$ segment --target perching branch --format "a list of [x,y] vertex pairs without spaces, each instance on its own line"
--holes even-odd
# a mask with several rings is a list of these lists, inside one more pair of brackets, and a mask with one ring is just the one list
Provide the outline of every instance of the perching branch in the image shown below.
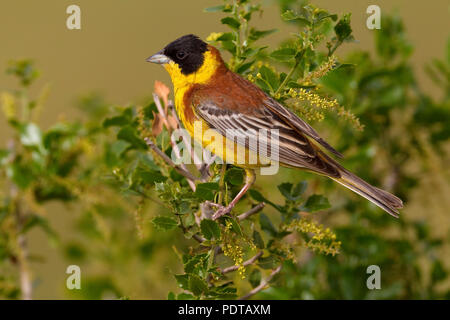
[[150,148],[155,152],[170,166],[174,168],[182,175],[188,179],[194,181],[199,179],[193,175],[188,171],[177,165],[161,150],[154,144],[152,140],[148,138],[144,138],[145,141]]
[[267,287],[269,283],[273,278],[273,277],[281,271],[282,266],[280,265],[275,269],[271,272],[271,273],[266,279],[262,280],[260,284],[256,287],[246,294],[239,298],[239,300],[245,300],[249,298],[254,295],[263,290]]
[[260,203],[248,211],[242,214],[237,217],[239,221],[240,221],[244,220],[253,215],[259,212],[265,207],[265,203],[263,202]]
[[[254,263],[258,258],[262,256],[263,252],[264,251],[260,251],[254,256],[248,260],[247,259],[244,263],[243,261],[243,266],[245,267]],[[240,266],[236,265],[234,265],[229,267],[228,267],[221,270],[220,272],[223,274],[224,274],[238,270]]]

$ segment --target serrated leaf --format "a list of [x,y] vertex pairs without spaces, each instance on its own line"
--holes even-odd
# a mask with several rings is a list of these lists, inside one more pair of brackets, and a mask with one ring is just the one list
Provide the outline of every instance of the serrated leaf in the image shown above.
[[221,232],[219,226],[215,221],[207,219],[203,219],[200,224],[201,231],[205,238],[209,240],[213,239],[214,238],[219,241],[221,234]]
[[152,219],[152,223],[156,226],[155,227],[161,230],[170,230],[176,228],[178,224],[177,221],[172,218],[160,216],[161,217],[156,217]]
[[177,285],[181,288],[187,290],[189,290],[189,282],[188,284],[189,279],[189,275],[187,274],[183,274],[181,275],[174,275],[175,278],[177,282]]
[[191,291],[194,295],[198,296],[207,291],[207,285],[205,281],[199,277],[195,275],[190,275],[189,278],[189,291]]

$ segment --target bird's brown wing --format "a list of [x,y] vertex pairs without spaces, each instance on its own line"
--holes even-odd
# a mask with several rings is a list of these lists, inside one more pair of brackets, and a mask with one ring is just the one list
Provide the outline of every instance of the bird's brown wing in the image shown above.
[[[308,139],[306,133],[299,129],[301,122],[296,126],[288,122],[287,118],[288,114],[274,111],[274,107],[270,107],[263,103],[263,98],[268,98],[265,94],[261,97],[259,92],[252,95],[252,91],[243,91],[236,87],[236,82],[234,82],[224,90],[224,86],[208,87],[199,87],[192,91],[190,100],[196,115],[203,119],[212,128],[224,136],[232,134],[237,137],[236,142],[243,144],[252,151],[258,152],[257,146],[240,137],[256,136],[256,140],[260,141],[265,139],[269,146],[274,141],[267,138],[261,129],[269,130],[273,129],[278,130],[277,155],[278,159],[274,159],[287,166],[303,168],[332,177],[339,178],[340,174],[335,162],[324,154],[321,150]],[[311,128],[312,132],[316,132],[305,123],[305,129]],[[259,105],[254,104],[259,101]]]
[[287,109],[275,100],[269,97],[266,98],[263,104],[280,117],[287,123],[288,123],[302,133],[306,134],[335,155],[341,158],[344,156],[336,150],[323,139],[319,135],[312,127],[303,120],[296,115],[291,111]]

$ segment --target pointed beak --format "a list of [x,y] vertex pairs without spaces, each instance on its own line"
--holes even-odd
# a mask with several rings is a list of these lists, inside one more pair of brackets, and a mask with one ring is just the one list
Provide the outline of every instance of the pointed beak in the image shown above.
[[164,51],[161,51],[153,55],[146,59],[147,63],[148,62],[159,64],[165,64],[170,62],[172,60],[162,53]]

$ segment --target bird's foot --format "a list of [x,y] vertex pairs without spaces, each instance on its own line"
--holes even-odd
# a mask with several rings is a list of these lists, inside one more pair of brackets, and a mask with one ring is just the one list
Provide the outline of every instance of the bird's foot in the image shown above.
[[229,214],[234,206],[230,205],[226,206],[226,207],[216,203],[209,201],[204,202],[209,206],[212,207],[217,208],[217,209],[214,214],[213,213],[212,219],[215,220],[223,216],[224,215]]
[[218,209],[214,214],[212,217],[212,220],[216,220],[221,217],[225,215],[230,213],[233,207],[231,206],[224,207],[219,205]]

